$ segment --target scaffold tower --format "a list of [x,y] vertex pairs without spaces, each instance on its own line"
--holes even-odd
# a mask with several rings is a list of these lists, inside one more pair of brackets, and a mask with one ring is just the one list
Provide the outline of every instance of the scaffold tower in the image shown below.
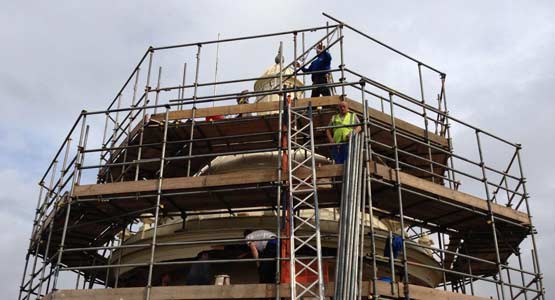
[[[272,33],[158,47],[149,47],[106,109],[80,112],[39,182],[38,199],[19,291],[19,300],[127,299],[342,299],[451,299],[545,300],[541,269],[521,153],[522,146],[461,120],[447,109],[446,73],[395,48],[326,13],[327,25]],[[215,75],[224,65],[225,50],[234,47],[243,55],[234,60],[252,61],[249,55],[278,54],[273,64],[235,68],[220,79]],[[329,141],[325,133],[343,127],[351,127],[347,162],[335,162],[333,153],[344,144]],[[244,232],[260,229],[273,234],[271,238],[256,240],[261,249],[251,253]],[[355,123],[337,126],[330,122],[342,104],[357,118]],[[330,70],[310,71],[304,68],[319,58],[322,50],[334,58]],[[393,77],[376,70],[381,55],[392,55],[404,64],[383,66]],[[326,74],[325,83],[311,83],[311,76]],[[314,89],[329,91],[329,96],[311,97]],[[211,62],[213,49],[221,64]],[[371,57],[360,54],[379,50]],[[258,66],[262,75],[251,75]]]

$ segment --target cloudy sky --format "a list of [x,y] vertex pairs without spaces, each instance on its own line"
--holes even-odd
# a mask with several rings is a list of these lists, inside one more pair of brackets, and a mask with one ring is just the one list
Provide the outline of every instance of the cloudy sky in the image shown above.
[[[555,225],[553,221],[555,184],[553,149],[555,142],[552,117],[555,112],[555,4],[551,1],[343,1],[341,5],[331,1],[91,1],[86,3],[79,1],[1,1],[0,100],[0,227],[5,229],[0,232],[0,284],[6,300],[16,298],[38,192],[37,182],[81,109],[98,110],[107,106],[148,46],[159,46],[215,39],[220,32],[223,38],[323,25],[327,21],[320,12],[327,12],[389,44],[446,72],[449,108],[452,115],[523,145],[523,159],[534,220],[539,232],[538,243],[548,294],[555,295],[549,288],[555,285]],[[257,75],[273,60],[276,41],[271,41],[266,45],[245,50],[221,47],[220,77]],[[391,60],[382,60],[379,50],[371,48],[357,52],[346,63],[376,79],[411,90],[406,78],[405,66],[399,67]],[[455,150],[465,151],[466,144],[454,133]],[[183,61],[174,61],[168,68],[179,69]],[[212,65],[214,57],[208,50],[207,59]]]

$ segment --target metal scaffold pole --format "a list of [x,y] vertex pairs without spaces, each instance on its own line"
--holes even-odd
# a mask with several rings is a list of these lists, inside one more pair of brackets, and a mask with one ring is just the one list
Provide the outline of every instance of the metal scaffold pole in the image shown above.
[[[391,132],[393,139],[394,160],[395,166],[395,186],[397,191],[398,205],[399,218],[402,243],[402,250],[403,278],[404,296],[405,300],[410,300],[409,289],[409,284],[408,263],[406,247],[406,240],[405,225],[402,194],[402,183],[400,177],[400,172],[399,153],[397,138],[397,130],[395,116],[394,111],[394,107],[393,94],[389,93],[390,106]],[[392,243],[390,243],[390,248],[393,248]]]
[[168,117],[170,109],[170,105],[166,107],[165,118],[163,128],[162,145],[159,170],[160,170],[158,177],[157,191],[153,230],[153,233],[151,243],[150,259],[149,259],[147,283],[145,299],[150,300],[151,299],[152,283],[152,279],[154,266],[157,237],[159,221],[159,216],[161,204],[162,190],[162,185],[164,177],[164,168],[166,160],[166,148],[167,142],[168,124],[169,122]]
[[[162,66],[159,66],[158,71],[157,81],[156,90],[155,101],[154,105],[156,106],[154,109],[153,114],[156,114],[159,103],[160,91],[161,80],[162,74]],[[185,67],[186,69],[186,65],[185,63]],[[183,84],[184,86],[184,83]]]
[[505,292],[501,261],[495,219],[492,209],[492,200],[490,196],[489,188],[485,165],[484,158],[482,151],[480,136],[480,131],[476,129],[475,134],[476,138],[481,170],[482,170],[482,179],[484,186],[487,204],[488,210],[488,218],[487,222],[491,227],[493,240],[495,251],[496,264],[497,264],[499,280],[497,281],[496,288],[497,289],[499,284],[500,299],[505,300]]
[[[196,103],[198,90],[200,61],[201,49],[202,45],[198,44],[196,56],[195,78],[194,85],[193,98],[193,102],[191,122],[191,127],[189,135],[189,140],[187,144],[188,150],[188,155],[190,156],[192,155],[194,136],[195,123],[195,119],[197,108]],[[187,159],[187,177],[191,176],[191,159]]]
[[516,155],[519,168],[518,168],[521,179],[523,191],[523,197],[526,209],[530,223],[530,232],[532,244],[532,256],[535,268],[534,270],[536,274],[534,280],[537,284],[540,292],[537,298],[543,300],[545,299],[545,293],[543,283],[543,276],[541,272],[537,250],[536,240],[535,236],[536,234],[535,229],[532,222],[532,217],[530,209],[529,200],[529,195],[526,188],[526,178],[524,175],[521,158],[520,152],[522,147],[520,144],[517,144]]
[[[38,241],[34,251],[32,267],[31,273],[29,274],[31,278],[25,284],[25,278],[29,262],[30,256],[33,252],[32,248],[33,244],[33,239],[43,230],[42,217],[42,212],[44,205],[40,203],[44,193],[44,199],[43,202],[48,202],[49,195],[51,194],[54,186],[54,180],[58,162],[54,161],[51,171],[51,176],[49,186],[48,188],[44,187],[44,183],[42,181],[40,184],[41,188],[40,189],[39,196],[37,204],[35,219],[33,223],[33,228],[29,242],[29,246],[27,251],[25,267],[20,288],[18,299],[31,299],[30,298],[33,284],[36,273],[36,266],[38,258],[39,257],[38,252],[40,248],[40,244]],[[29,286],[27,291],[27,295],[23,298],[21,293],[25,291],[26,286]],[[46,194],[44,192],[46,190]]]
[[363,149],[364,149],[363,136],[353,132],[349,138],[347,159],[344,165],[342,186],[341,193],[340,218],[337,249],[335,289],[335,293],[334,298],[340,300],[354,300],[360,298],[362,290],[360,286],[361,273],[363,260],[361,259],[363,247],[362,243],[364,224],[361,220],[364,220],[363,215],[364,214],[363,203],[366,185],[364,178]]
[[[339,37],[338,37],[340,45],[340,63],[339,70],[340,68],[341,77],[339,80],[340,83],[344,83],[346,81],[345,74],[344,52],[344,47],[343,24],[341,23],[338,27],[339,33]],[[345,98],[346,94],[345,91],[345,87],[343,84],[341,87],[341,97]]]
[[[372,187],[369,166],[372,160],[372,146],[371,148],[372,135],[369,124],[368,109],[368,102],[365,97],[366,96],[365,89],[365,80],[360,80],[361,90],[361,100],[363,104],[363,131],[364,153],[364,167],[366,186],[366,194],[363,200],[363,212],[365,215],[366,200],[368,203],[370,245],[372,270],[372,300],[378,300],[377,283],[378,278],[377,273],[375,235],[373,210]],[[364,253],[362,251],[360,256],[364,257]],[[362,293],[358,296],[362,297]],[[363,226],[365,225],[363,221]]]
[[86,119],[87,121],[86,111],[83,111],[81,120],[82,124],[78,147],[72,178],[71,190],[67,199],[66,207],[66,211],[64,225],[62,231],[62,235],[60,245],[58,249],[58,255],[54,275],[52,290],[56,290],[60,270],[62,261],[62,257],[64,249],[65,241],[67,234],[68,226],[73,198],[73,193],[75,185],[80,182],[78,180],[83,160],[83,155],[86,126]]
[[[51,258],[47,255],[49,255],[50,243],[52,235],[54,228],[54,222],[51,222],[49,228],[47,243],[45,249],[43,257],[43,264],[41,272],[38,290],[37,297],[40,297],[42,291],[42,287],[44,282],[44,275],[47,265],[51,263]],[[68,140],[64,157],[60,174],[60,178],[64,178],[68,170],[67,164],[71,142],[71,140]],[[62,184],[58,188],[57,194],[58,194],[57,198],[61,198],[63,196],[60,196],[62,191]]]
[[[282,203],[286,199],[282,199],[282,192],[284,170],[287,166],[286,161],[287,154],[286,153],[288,145],[287,146],[286,131],[283,120],[284,114],[284,108],[287,104],[286,94],[281,92],[279,96],[278,119],[278,132],[277,147],[278,151],[277,162],[277,193],[276,197],[277,201],[276,210],[276,233],[280,236],[276,242],[276,268],[275,279],[276,287],[281,283],[282,269],[281,257],[282,253],[281,249],[287,245],[282,245],[282,239],[281,237],[285,226],[282,226]],[[280,93],[283,89],[283,61],[280,56],[279,61],[279,85]],[[278,55],[282,55],[283,51],[283,42],[280,40]],[[280,293],[279,288],[276,288],[276,294],[275,299],[280,300]]]
[[[150,50],[149,60],[147,74],[146,79],[146,83],[144,89],[144,95],[143,108],[141,109],[142,113],[142,117],[139,124],[139,131],[140,129],[139,138],[139,145],[138,149],[137,160],[140,161],[142,156],[143,146],[142,148],[144,138],[144,134],[146,123],[146,115],[147,117],[146,111],[147,111],[146,107],[149,102],[149,96],[151,89],[150,83],[151,77],[151,73],[154,51]],[[139,180],[140,168],[140,164],[135,164],[135,170],[134,179],[135,181]],[[128,138],[131,139],[131,137]]]

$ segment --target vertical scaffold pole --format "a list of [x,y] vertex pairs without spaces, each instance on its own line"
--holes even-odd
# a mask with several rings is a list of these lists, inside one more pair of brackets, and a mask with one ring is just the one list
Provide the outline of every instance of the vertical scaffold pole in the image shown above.
[[[42,216],[46,208],[46,204],[49,198],[53,194],[55,175],[57,169],[58,161],[54,160],[52,167],[51,176],[50,181],[48,189],[41,185],[41,191],[39,195],[35,219],[31,236],[27,255],[29,256],[32,250],[31,248],[33,236],[37,235],[41,230],[41,222]],[[27,284],[24,283],[25,276],[26,274],[24,273],[22,281],[22,286],[20,290],[19,298],[21,299],[21,295],[24,290],[25,286],[29,284],[27,295],[22,299],[30,299],[33,284],[36,270],[36,266],[38,258],[38,252],[40,248],[40,242],[37,242],[33,261],[32,268],[30,275],[31,277],[27,283]],[[47,191],[44,196],[43,204],[41,204],[40,200],[42,197],[42,192],[45,188]],[[25,267],[27,270],[27,265],[28,261],[27,260]]]
[[187,63],[185,62],[183,66],[182,81],[181,86],[178,90],[178,98],[180,101],[178,106],[177,107],[178,110],[182,110],[183,106],[182,102],[184,97],[185,88],[184,88],[186,80]]
[[191,122],[190,137],[187,145],[188,147],[188,155],[189,157],[187,161],[187,172],[186,176],[189,177],[191,168],[191,158],[193,145],[194,133],[195,122],[196,110],[197,109],[196,104],[198,89],[198,84],[200,60],[201,50],[202,45],[198,43],[197,50],[196,59],[195,76],[194,87],[193,98],[193,102]]
[[[150,52],[149,59],[146,82],[144,90],[144,98],[142,112],[142,117],[140,121],[140,125],[139,144],[137,156],[137,162],[135,166],[135,171],[134,180],[137,181],[139,176],[140,170],[140,165],[139,161],[141,160],[142,154],[142,147],[144,136],[144,131],[146,124],[146,107],[149,102],[148,98],[151,90],[150,82],[151,78],[151,73],[153,57],[154,52],[150,46],[149,50]],[[131,140],[131,136],[129,136],[127,140]]]
[[[520,151],[523,147],[519,144],[517,144],[517,160],[519,168],[519,173],[521,178],[523,190],[523,196],[526,208],[526,213],[528,214],[530,225],[530,232],[532,243],[533,249],[533,258],[535,262],[539,262],[538,258],[536,241],[535,236],[536,233],[532,221],[532,216],[530,211],[529,200],[529,195],[526,188],[526,179],[523,172],[522,162],[521,160]],[[540,293],[539,298],[544,300],[545,294],[543,284],[543,280],[541,271],[539,263],[537,263],[537,271],[535,277],[539,285]]]
[[83,151],[83,144],[85,136],[86,124],[87,116],[86,111],[82,111],[82,125],[79,139],[78,150],[76,156],[72,178],[71,188],[70,193],[67,204],[66,212],[60,245],[58,251],[58,255],[56,265],[54,272],[54,277],[53,281],[52,290],[55,291],[57,287],[58,280],[65,243],[65,239],[67,235],[67,231],[73,198],[74,187],[78,182],[77,178],[79,177],[81,167]]
[[[282,191],[283,163],[282,159],[284,148],[287,146],[284,140],[283,117],[283,109],[286,98],[284,94],[281,93],[283,85],[282,84],[282,74],[283,62],[280,58],[280,81],[279,88],[280,90],[278,114],[278,132],[277,147],[278,151],[277,162],[277,191],[276,199],[277,197],[276,206],[276,233],[278,237],[276,244],[276,272],[275,276],[276,290],[276,300],[281,300],[279,285],[281,281],[281,233],[282,229],[281,222]],[[283,42],[280,42],[279,53],[282,53]]]
[[[444,120],[445,132],[448,144],[449,153],[453,154],[453,146],[450,127],[451,127],[449,120],[449,113],[448,109],[446,96],[445,85],[446,73],[441,73],[440,77],[442,84],[442,91],[444,107]],[[456,179],[455,165],[454,164],[453,155],[449,155],[450,178],[449,186],[454,189],[458,189],[458,183]],[[441,136],[444,136],[444,133],[440,133]]]
[[489,191],[489,187],[486,172],[483,154],[482,151],[480,137],[480,130],[476,129],[475,134],[477,143],[480,162],[480,166],[482,171],[482,181],[484,185],[486,196],[488,211],[488,222],[491,226],[496,257],[496,264],[498,269],[498,273],[499,279],[496,283],[496,287],[499,285],[501,293],[501,299],[505,299],[504,283],[503,278],[502,270],[502,266],[499,249],[495,220],[492,209],[492,203]]
[[31,257],[33,241],[34,236],[41,231],[40,228],[41,228],[40,224],[42,217],[41,210],[42,212],[42,206],[41,201],[44,190],[46,190],[44,202],[48,202],[48,195],[51,193],[54,182],[54,176],[58,163],[56,160],[52,163],[52,171],[50,181],[50,187],[48,188],[44,187],[44,183],[42,182],[38,185],[40,185],[39,197],[37,201],[37,207],[35,211],[35,219],[33,222],[33,229],[31,232],[31,238],[29,238],[29,246],[27,249],[27,253],[25,257],[25,267],[23,270],[23,276],[21,279],[21,285],[19,289],[19,294],[18,299],[22,299],[21,296],[27,284],[29,288],[26,298],[30,299],[30,292],[33,286],[33,284],[38,256],[38,251],[41,244],[37,241],[37,246],[35,252],[33,262],[33,266],[30,274],[31,277],[26,285],[25,282],[25,278],[27,274],[27,269],[29,265],[29,260]]
[[344,39],[343,32],[343,25],[342,23],[338,25],[338,30],[340,42],[340,72],[341,74],[340,83],[342,83],[341,88],[342,93],[341,96],[343,100],[346,95],[345,92],[345,85],[342,84],[346,81],[345,77],[345,73],[344,54],[344,42],[343,37]]
[[[118,288],[120,271],[120,270],[119,266],[114,272],[115,279],[114,282],[114,288]],[[127,226],[126,227],[125,226],[121,232],[121,235],[118,242],[118,246],[122,246],[125,238],[125,233]],[[123,249],[124,248],[121,248],[118,250],[117,263],[119,265],[121,264],[121,260]],[[130,228],[131,228],[133,221],[131,221],[131,223]]]
[[[305,32],[303,31],[301,35],[302,43],[302,52],[303,54],[306,53],[305,36]],[[303,86],[307,85],[306,84],[306,76],[303,71],[302,80]],[[304,98],[306,97],[304,88],[302,92],[302,97]],[[302,62],[304,65],[304,57],[303,55]]]
[[[539,263],[536,259],[535,253],[534,249],[531,249],[531,253],[532,259],[533,270],[535,274],[539,274]],[[531,283],[530,281],[530,286],[532,282],[533,283],[535,284],[537,290],[540,290],[538,279],[539,279],[537,275],[532,279]],[[539,294],[531,300],[539,299],[543,297],[543,288]]]
[[[48,283],[50,280],[50,275],[52,271],[51,257],[48,257],[48,253],[50,252],[50,247],[52,234],[54,226],[54,222],[50,222],[49,229],[46,247],[43,256],[43,264],[40,277],[39,282],[38,292],[36,293],[37,297],[36,299],[40,299],[42,290],[42,286],[44,282],[44,273],[48,265],[50,265],[50,269]],[[29,300],[31,296],[30,292],[27,297]],[[29,291],[32,291],[31,286]],[[37,248],[37,255],[38,253],[38,246]],[[48,293],[48,289],[47,287],[47,291]],[[29,285],[32,286],[32,284]]]
[[514,296],[512,284],[510,273],[510,271],[507,267],[506,271],[507,279],[509,284],[508,285],[510,297],[510,299],[514,299]]
[[[101,149],[99,152],[99,165],[102,165],[102,163],[105,157],[104,154],[106,150],[107,144],[106,140],[107,138],[108,125],[110,117],[110,115],[109,111],[105,111],[105,121],[101,145]],[[102,173],[102,168],[99,168],[99,171],[97,179],[97,183],[100,183],[100,181]]]
[[[109,254],[108,258],[110,259],[113,255],[116,236],[114,236],[110,241],[109,246],[110,244]],[[108,288],[109,276],[111,268],[106,268],[106,274],[104,282],[104,288]]]
[[[523,271],[522,273],[523,267],[521,255],[521,248],[517,249],[516,255],[518,259],[520,273],[521,281],[521,283],[523,287],[526,286],[525,277]],[[523,291],[523,292],[525,300],[528,300],[528,294],[526,290]]]
[[170,107],[169,104],[166,108],[164,123],[164,130],[162,138],[162,146],[158,179],[156,201],[155,213],[154,218],[154,223],[153,234],[151,242],[151,250],[149,264],[149,269],[148,273],[146,295],[145,299],[150,300],[151,294],[152,284],[152,280],[154,264],[156,247],[157,239],[157,234],[159,219],[160,208],[161,204],[162,186],[163,178],[164,176],[165,156],[167,141],[167,134],[168,128]]
[[[391,278],[391,293],[394,294],[397,292],[395,288],[396,277],[395,266],[395,261],[393,253],[393,247],[390,246],[389,249],[390,250],[388,254],[389,256],[389,263]],[[388,231],[388,235],[386,238],[388,239],[389,245],[393,245],[393,238],[391,230]]]
[[[43,265],[41,271],[40,279],[37,294],[37,299],[39,299],[41,295],[43,283],[44,283],[44,274],[47,267],[48,263],[51,263],[50,258],[48,255],[50,247],[50,242],[51,240],[54,222],[50,223],[48,237],[46,246],[45,251],[43,257]],[[62,191],[63,179],[67,172],[67,165],[71,141],[72,140],[68,140],[66,147],[66,149],[62,163],[62,167],[60,171],[60,182],[58,186],[57,195],[58,200],[61,196]]]
[[[114,124],[113,128],[112,129],[111,146],[109,147],[114,148],[116,144],[116,140],[119,128],[120,128],[119,119],[120,112],[119,109],[121,108],[122,96],[120,93],[117,98],[117,102],[116,106],[117,110],[115,115]],[[110,158],[112,158],[116,151],[117,150],[111,150],[110,154]],[[137,69],[137,75],[140,71],[140,69]]]
[[[77,162],[77,164],[80,168],[83,165],[85,157],[86,151],[85,151],[88,139],[89,132],[90,126],[86,125],[83,141],[80,147],[78,148],[81,153],[80,157],[80,161]],[[78,169],[77,175],[76,184],[79,184],[81,180],[82,173],[82,169]]]
[[157,107],[154,108],[153,114],[156,114],[157,112],[158,107],[157,106],[159,103],[160,89],[161,80],[162,72],[162,66],[159,66],[158,73],[156,91],[155,101],[154,105]]
[[430,169],[432,182],[435,182],[435,175],[433,163],[433,159],[431,151],[431,147],[429,135],[429,125],[426,106],[423,83],[421,63],[417,63],[420,87],[422,108],[422,116],[424,120],[424,127],[425,131],[424,132],[427,148],[427,152],[430,163],[429,167]]
[[[297,68],[296,63],[293,64],[294,78],[293,86],[294,88],[293,95],[294,101],[296,101],[297,95],[297,76],[298,71]],[[294,58],[296,61],[298,50],[297,52],[298,44],[297,39],[297,35],[296,31],[293,35],[293,46]]]
[[[441,267],[444,269],[448,268],[450,266],[445,266],[445,254],[444,250],[446,250],[447,246],[445,245],[445,241],[444,236],[441,232],[437,232],[438,236],[439,249],[441,250],[439,254]],[[444,271],[442,273],[443,288],[445,291],[447,290],[446,275]]]
[[[371,132],[369,124],[368,107],[368,102],[366,99],[365,82],[362,78],[360,81],[361,89],[361,100],[363,104],[363,132],[364,154],[364,167],[366,186],[366,194],[362,199],[362,211],[363,217],[366,213],[366,201],[368,201],[368,207],[370,234],[370,247],[372,262],[372,300],[378,299],[377,284],[378,279],[377,274],[376,253],[375,240],[373,208],[371,177],[369,167],[372,159]],[[364,251],[363,243],[365,220],[363,219],[361,242],[361,253],[360,251],[361,259],[361,273],[364,268]],[[359,299],[362,300],[362,292],[359,290]],[[359,283],[362,289],[362,277],[359,277],[360,282]]]
[[393,141],[394,152],[395,166],[395,184],[397,191],[399,210],[400,218],[401,236],[402,240],[403,264],[403,275],[404,296],[405,300],[410,300],[409,289],[408,262],[407,257],[406,245],[405,241],[406,239],[404,219],[403,205],[402,194],[402,189],[400,177],[400,170],[398,150],[397,136],[397,132],[394,113],[394,107],[393,94],[390,92],[389,97],[392,129]]
[[474,281],[472,269],[471,262],[468,258],[467,260],[468,267],[470,278],[470,283],[469,281],[471,293],[472,297],[473,296],[475,295],[474,288]]
[[[130,110],[128,114],[129,116],[129,124],[127,127],[127,138],[123,141],[125,141],[124,145],[125,147],[129,146],[129,143],[132,137],[131,136],[133,128],[133,123],[139,112],[135,113],[135,110]],[[124,181],[127,170],[133,167],[132,163],[129,167],[126,163],[127,159],[128,151],[123,151],[123,163],[121,168],[120,181]],[[139,69],[135,78],[135,82],[133,88],[133,92],[132,99],[131,108],[135,108],[138,104],[137,99],[137,94],[139,79]],[[153,52],[152,51],[152,47],[149,47],[149,58],[148,77],[150,77],[150,72]],[[123,126],[122,131],[125,130]],[[148,96],[148,92],[145,96]]]

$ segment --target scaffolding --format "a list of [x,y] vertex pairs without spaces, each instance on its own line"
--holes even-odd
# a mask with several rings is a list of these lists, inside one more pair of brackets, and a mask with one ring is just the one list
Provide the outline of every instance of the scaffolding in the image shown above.
[[[18,299],[62,299],[59,293],[64,290],[66,299],[80,298],[80,293],[95,292],[107,299],[124,291],[129,299],[165,299],[156,280],[162,267],[201,264],[232,264],[239,266],[255,262],[275,261],[277,268],[275,285],[262,288],[258,285],[220,287],[219,294],[191,286],[174,287],[173,294],[195,294],[196,299],[226,299],[239,289],[243,298],[296,298],[305,293],[296,286],[295,263],[311,261],[302,268],[316,272],[317,293],[309,285],[308,292],[317,298],[333,297],[338,287],[323,279],[322,262],[335,262],[336,253],[322,250],[319,238],[339,239],[338,234],[319,233],[318,207],[340,209],[344,172],[342,164],[317,165],[315,154],[330,158],[332,149],[338,145],[327,140],[324,131],[338,127],[329,124],[339,102],[345,101],[361,121],[351,126],[361,126],[361,180],[351,192],[360,196],[359,204],[350,208],[357,213],[349,218],[357,230],[345,255],[355,255],[356,282],[350,284],[352,295],[377,299],[545,299],[532,219],[521,156],[522,147],[452,116],[448,111],[445,84],[446,74],[325,13],[332,24],[282,32],[160,47],[149,47],[106,110],[81,112],[39,182],[40,189]],[[180,260],[160,261],[155,254],[166,247],[186,247],[198,245],[244,245],[243,237],[169,242],[156,240],[162,219],[176,216],[186,220],[192,216],[220,213],[224,211],[231,216],[246,212],[272,212],[277,235],[277,257]],[[237,78],[210,82],[201,81],[201,49],[247,41],[267,44],[268,38],[291,42],[292,47],[280,45],[279,55],[289,51],[288,65],[280,60],[278,74],[262,77]],[[360,38],[409,62],[417,75],[416,79],[400,74],[418,85],[417,97],[393,88],[346,63],[360,61],[347,55],[349,39]],[[274,152],[279,153],[274,170],[243,171],[212,175],[203,173],[215,157]],[[163,85],[161,66],[155,71],[155,60],[168,52],[193,50],[193,82],[186,83],[187,61],[178,85]],[[318,72],[301,72],[316,56],[309,53],[321,43],[341,61],[329,74],[340,79],[322,84],[308,84],[304,77]],[[412,272],[417,269],[440,273],[441,281],[435,288],[418,285]],[[139,269],[146,275],[135,288],[119,289],[123,284],[120,272],[124,269]],[[261,78],[276,83],[270,89],[237,93],[225,87],[251,84]],[[147,215],[152,221],[152,237],[139,243],[126,243],[128,235],[137,234]],[[122,263],[122,251],[150,249],[148,260]],[[409,248],[427,252],[437,261],[437,265],[423,264],[408,258]],[[397,221],[400,232],[384,232],[374,228],[374,219]],[[304,197],[297,207],[294,187],[312,187],[315,206]],[[278,97],[278,101],[235,104],[237,97]],[[331,89],[332,96],[311,98],[306,94],[317,87]],[[303,163],[311,172],[295,167],[294,151],[301,148],[305,155]],[[466,150],[474,144],[476,151],[455,152],[452,137],[462,138]],[[391,249],[396,235],[401,236],[401,255],[398,259]],[[380,253],[376,247],[378,240],[389,243],[390,253]],[[435,246],[418,242],[421,237],[431,236]],[[295,237],[306,249],[296,254]],[[427,73],[437,77],[433,83],[424,82]],[[436,88],[433,99],[427,93],[431,84]],[[315,228],[311,235],[302,236],[308,226]],[[309,125],[311,133],[295,135]],[[308,217],[300,211],[313,209],[314,214]],[[286,83],[301,78],[304,85]],[[378,272],[390,274],[387,281]]]

